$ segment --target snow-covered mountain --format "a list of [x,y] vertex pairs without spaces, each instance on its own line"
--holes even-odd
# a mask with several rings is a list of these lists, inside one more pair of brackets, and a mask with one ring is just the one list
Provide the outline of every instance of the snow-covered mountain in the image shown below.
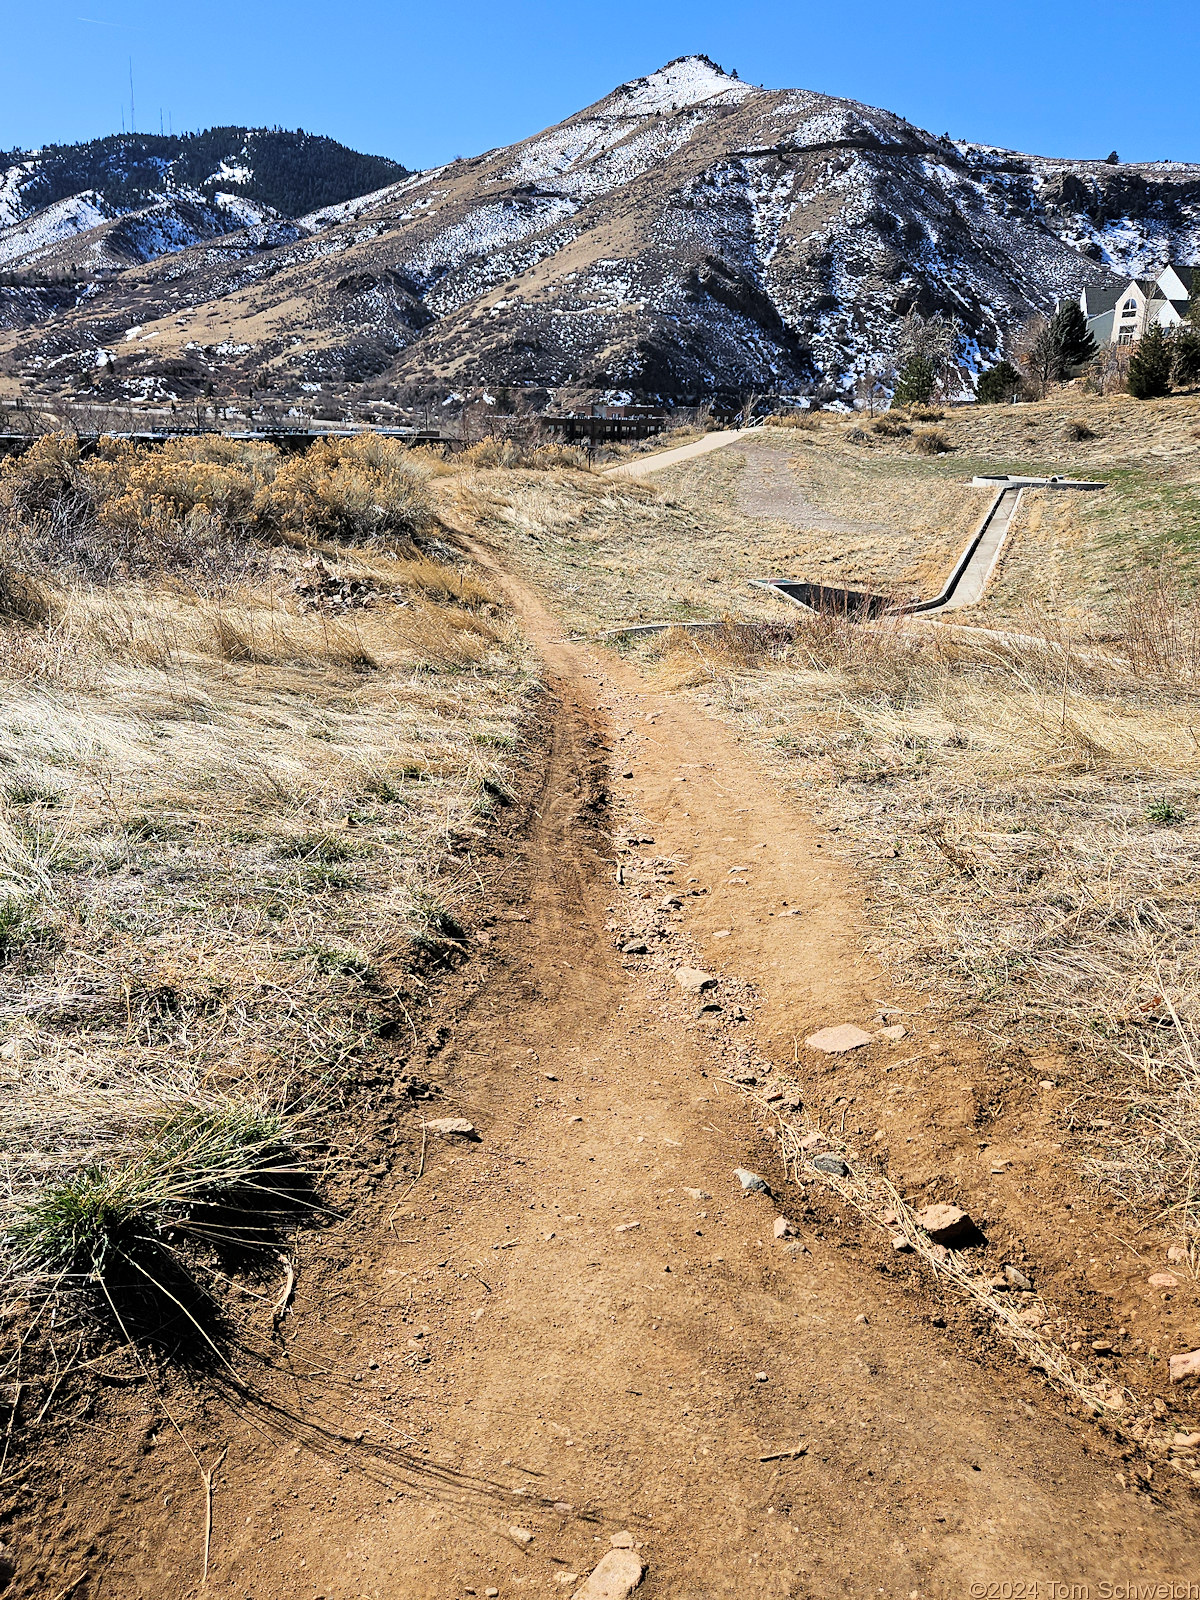
[[103,371],[103,385],[184,393],[267,373],[279,389],[314,383],[464,389],[473,385],[579,386],[685,399],[746,386],[835,397],[882,360],[907,309],[954,313],[964,326],[966,359],[986,365],[1029,313],[1124,272],[1200,256],[1200,167],[1049,160],[933,136],[888,112],[804,90],[763,91],[698,56],[679,59],[524,142],[394,182],[376,194],[325,204],[266,238],[263,223],[121,272],[48,324],[9,340],[10,360],[31,386],[68,388]]
[[132,134],[29,152],[0,153],[0,269],[35,279],[59,278],[121,268],[185,248],[208,238],[354,199],[407,175],[404,167],[385,158],[363,155],[326,138],[295,132],[234,127],[176,136]]

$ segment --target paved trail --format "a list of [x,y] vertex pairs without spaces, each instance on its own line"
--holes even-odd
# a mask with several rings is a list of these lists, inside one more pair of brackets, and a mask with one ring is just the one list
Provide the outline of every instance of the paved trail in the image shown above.
[[[44,1587],[13,1592],[56,1594],[82,1565],[95,1575],[77,1593],[114,1600],[191,1595],[340,1600],[451,1600],[466,1595],[570,1594],[617,1535],[628,1529],[647,1565],[645,1599],[967,1596],[978,1581],[1062,1583],[1194,1574],[1195,1530],[1120,1488],[1096,1434],[1066,1420],[1029,1378],[993,1373],[932,1327],[911,1290],[840,1246],[838,1227],[804,1226],[801,1246],[773,1239],[774,1201],[741,1197],[731,1171],[741,1164],[784,1182],[741,1097],[716,1075],[715,1051],[730,1012],[706,1018],[662,975],[620,957],[609,925],[624,915],[597,794],[612,781],[655,840],[642,853],[680,859],[675,882],[703,886],[674,934],[760,986],[763,1039],[773,1048],[821,1023],[870,1016],[880,978],[855,956],[855,887],[719,724],[567,642],[533,593],[500,575],[549,667],[554,701],[548,770],[507,916],[496,923],[487,982],[459,990],[434,1070],[447,1087],[447,1107],[481,1129],[479,1146],[430,1145],[424,1176],[409,1196],[389,1183],[302,1280],[287,1365],[298,1387],[274,1415],[242,1408],[210,1414],[206,1460],[230,1445],[215,1483],[211,1575],[200,1588],[196,1475],[168,1431],[151,1461],[117,1445],[103,1481],[66,1480]],[[316,1402],[301,1385],[302,1368],[340,1375]],[[746,888],[729,885],[733,864],[750,866]],[[786,899],[799,916],[767,916]]]
[[646,455],[603,470],[603,475],[618,478],[641,478],[659,470],[702,455],[736,442],[755,430],[726,430],[708,433],[698,440],[681,447]]

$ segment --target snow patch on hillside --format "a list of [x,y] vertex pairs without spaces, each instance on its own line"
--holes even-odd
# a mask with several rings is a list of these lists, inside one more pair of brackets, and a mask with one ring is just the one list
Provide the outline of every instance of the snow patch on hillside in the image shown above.
[[719,99],[722,103],[735,103],[757,92],[754,87],[732,77],[703,56],[687,56],[672,62],[645,77],[620,86],[607,99],[620,103],[622,109],[641,115],[664,113]]
[[35,261],[58,244],[107,220],[98,197],[92,190],[81,194],[56,202],[23,221],[19,221],[0,231],[0,267],[22,260]]

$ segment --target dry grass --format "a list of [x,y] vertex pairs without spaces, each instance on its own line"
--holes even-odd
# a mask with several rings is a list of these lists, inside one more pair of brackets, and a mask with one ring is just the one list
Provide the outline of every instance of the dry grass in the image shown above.
[[862,627],[823,617],[766,630],[743,626],[682,640],[668,633],[646,651],[667,687],[697,685],[741,727],[752,730],[780,780],[833,829],[873,882],[872,944],[891,971],[997,1039],[1015,1037],[1075,1052],[1081,1096],[1076,1118],[1094,1172],[1115,1192],[1176,1210],[1191,1229],[1200,1229],[1200,1091],[1194,1041],[1200,1013],[1195,884],[1200,873],[1200,742],[1195,733],[1197,670],[1191,598],[1169,605],[1166,588],[1156,580],[1152,606],[1131,602],[1128,635],[1073,653],[1046,623],[1006,642],[900,623]]
[[[519,741],[534,673],[515,629],[485,585],[451,550],[396,519],[413,501],[392,457],[364,446],[348,460],[321,449],[306,467],[252,460],[252,475],[286,489],[264,526],[260,493],[205,502],[216,530],[200,566],[173,559],[196,508],[175,504],[125,546],[138,559],[96,564],[97,531],[114,506],[178,471],[194,486],[194,465],[121,451],[97,463],[111,489],[51,535],[30,488],[54,475],[44,462],[0,484],[10,549],[25,552],[44,613],[0,618],[0,1127],[7,1151],[0,1218],[28,1247],[40,1197],[58,1195],[70,1216],[143,1167],[163,1119],[180,1107],[328,1105],[324,1140],[336,1146],[345,1087],[391,1050],[380,1036],[409,1026],[429,970],[457,947],[455,910],[471,877],[470,860]],[[74,479],[94,471],[63,449],[48,493],[60,506]],[[80,1198],[62,1186],[83,1168],[104,1176]],[[242,481],[243,463],[201,462]],[[421,525],[436,527],[422,487]]]

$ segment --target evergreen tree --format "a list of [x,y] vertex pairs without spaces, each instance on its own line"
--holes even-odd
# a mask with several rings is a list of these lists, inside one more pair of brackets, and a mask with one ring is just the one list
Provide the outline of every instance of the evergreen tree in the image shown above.
[[1056,376],[1065,377],[1073,370],[1086,366],[1097,355],[1097,344],[1087,325],[1087,320],[1078,301],[1065,299],[1057,308],[1051,320],[1051,328],[1058,359],[1058,371]]
[[1009,402],[1021,387],[1021,375],[1009,361],[1003,360],[981,375],[977,386],[976,397],[978,403],[988,404]]
[[1146,331],[1131,357],[1128,378],[1129,393],[1136,398],[1146,399],[1164,396],[1170,392],[1173,350],[1161,325],[1155,322]]
[[913,354],[903,364],[898,373],[892,401],[894,406],[905,406],[917,404],[927,404],[933,396],[936,384],[936,374],[933,361],[928,357]]
[[1177,329],[1172,340],[1173,354],[1172,381],[1176,387],[1190,387],[1200,382],[1200,327],[1191,322],[1186,322]]

